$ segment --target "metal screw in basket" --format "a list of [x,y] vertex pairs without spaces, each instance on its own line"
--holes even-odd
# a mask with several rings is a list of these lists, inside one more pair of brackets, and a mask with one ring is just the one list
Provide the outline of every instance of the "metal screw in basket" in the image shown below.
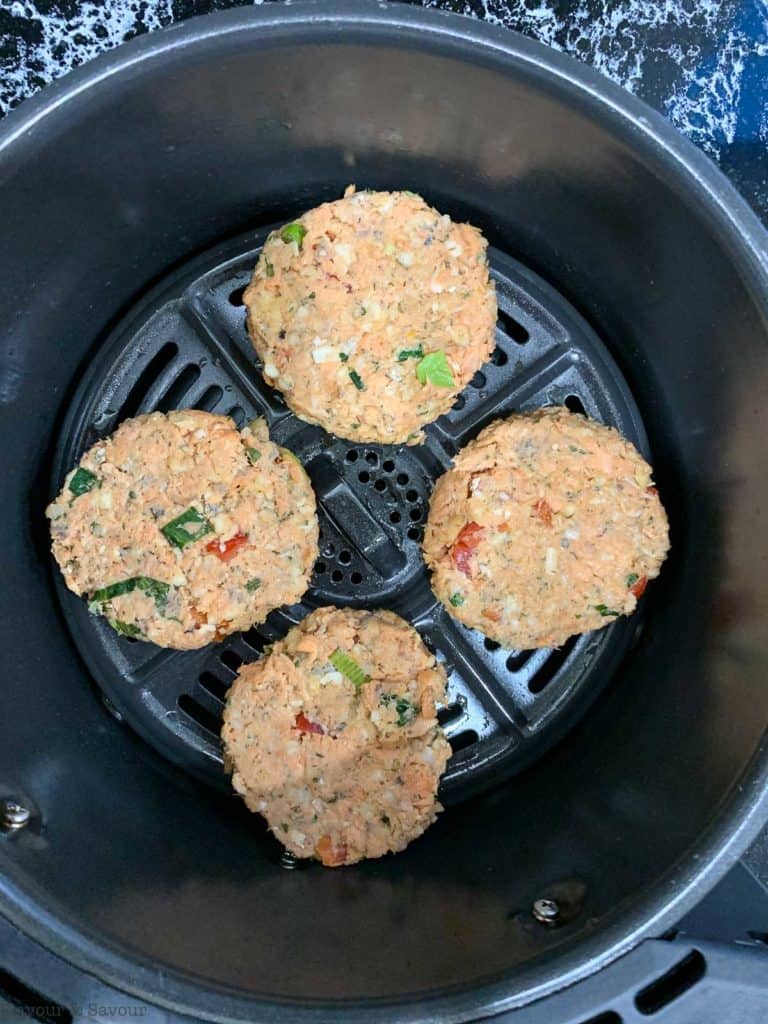
[[29,823],[31,816],[31,810],[11,798],[7,798],[0,801],[0,826],[7,831],[16,831],[25,827]]

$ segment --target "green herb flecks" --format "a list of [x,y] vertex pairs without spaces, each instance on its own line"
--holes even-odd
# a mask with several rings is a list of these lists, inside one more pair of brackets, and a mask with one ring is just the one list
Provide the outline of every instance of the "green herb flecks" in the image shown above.
[[330,663],[353,683],[357,692],[371,679],[355,660],[347,654],[337,648],[329,657]]
[[452,594],[449,599],[450,603],[453,607],[457,607],[462,606],[465,600],[464,596],[461,593],[457,592]]
[[631,588],[638,582],[639,578],[638,574],[634,573],[630,573],[626,578],[626,585],[628,589]]
[[599,604],[592,607],[603,617],[618,617],[621,613],[618,611],[609,608],[603,604]]
[[282,241],[288,244],[295,242],[300,249],[302,246],[303,240],[307,233],[307,230],[301,223],[296,222],[285,225],[280,232],[280,237]]
[[89,608],[93,613],[103,613],[103,606],[115,598],[138,590],[147,594],[154,601],[159,614],[164,615],[166,610],[170,585],[152,578],[143,576],[139,576],[119,581],[97,590],[90,595]]
[[349,358],[348,354],[344,352],[340,352],[339,354],[339,358],[342,363],[347,363]]
[[421,344],[417,348],[411,349],[407,349],[400,351],[397,358],[398,362],[403,362],[410,358],[424,359],[424,353]]
[[259,589],[261,585],[261,580],[258,578],[253,578],[245,583],[245,588],[249,593],[253,593]]
[[76,497],[78,497],[101,485],[97,476],[88,470],[81,466],[76,470],[69,483],[69,491]]
[[108,622],[117,633],[123,636],[137,638],[142,636],[141,631],[136,625],[130,623],[126,623],[120,620],[109,617]]
[[348,371],[350,379],[356,388],[361,391],[365,389],[365,386],[363,381],[359,374],[353,369]]
[[247,446],[246,449],[247,458],[251,465],[255,465],[255,464],[261,457],[261,451],[256,448],[251,446]]
[[418,713],[418,708],[408,698],[392,694],[384,694],[381,698],[381,702],[384,706],[388,707],[393,705],[398,717],[397,720],[397,725],[403,727],[415,719]]
[[445,353],[441,350],[425,354],[416,366],[416,372],[419,382],[423,385],[428,382],[435,386],[442,387],[453,387],[455,383],[452,371],[448,363]]
[[182,550],[187,544],[198,540],[209,533],[213,532],[213,526],[197,509],[191,507],[161,528],[161,531],[171,545]]
[[266,277],[271,278],[273,277],[275,272],[273,264],[269,260],[265,258],[264,261],[265,269],[265,273]]

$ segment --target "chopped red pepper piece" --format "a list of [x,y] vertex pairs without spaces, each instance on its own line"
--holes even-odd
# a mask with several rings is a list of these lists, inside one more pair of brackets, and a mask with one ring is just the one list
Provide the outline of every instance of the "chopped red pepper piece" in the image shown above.
[[654,486],[650,486],[646,488],[646,492],[652,495],[658,495],[658,488]]
[[644,575],[639,578],[630,589],[630,591],[638,600],[644,593],[648,583],[648,577]]
[[451,557],[457,569],[469,578],[471,576],[472,560],[484,528],[475,522],[466,523],[459,533],[451,548]]
[[222,561],[226,562],[232,559],[243,546],[247,544],[248,540],[248,536],[240,531],[226,541],[218,540],[212,541],[206,545],[206,551],[215,555]]
[[334,867],[342,865],[346,863],[348,852],[345,842],[334,845],[332,838],[327,835],[323,835],[318,841],[316,845],[316,853],[324,866]]
[[544,499],[540,499],[532,506],[537,517],[547,526],[551,527],[553,522],[553,517],[552,509],[548,502]]
[[302,711],[296,715],[294,728],[303,733],[307,733],[321,735],[325,735],[325,730],[320,724],[313,721],[306,717]]

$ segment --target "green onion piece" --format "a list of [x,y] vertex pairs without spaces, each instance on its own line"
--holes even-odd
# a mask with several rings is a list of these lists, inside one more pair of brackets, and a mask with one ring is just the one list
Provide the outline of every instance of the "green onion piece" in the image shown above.
[[308,231],[301,223],[295,222],[284,226],[280,232],[280,237],[284,242],[289,244],[295,242],[301,249],[304,238]]
[[353,369],[348,371],[351,380],[355,387],[359,390],[364,390],[365,386],[362,379],[358,373]]
[[254,465],[261,457],[261,451],[254,447],[247,446],[246,449],[247,458],[251,465]]
[[403,362],[410,358],[422,359],[424,355],[423,349],[421,345],[414,349],[408,349],[400,351],[397,358],[398,362]]
[[607,608],[607,606],[603,604],[599,604],[594,606],[594,607],[602,617],[618,617],[621,613],[618,611]]
[[213,525],[193,507],[190,507],[178,517],[161,527],[161,531],[172,546],[182,549],[188,544],[199,539],[209,533],[213,532]]
[[348,362],[349,357],[347,353],[341,352],[339,354],[339,358],[342,363],[344,363]]
[[626,584],[627,588],[631,588],[638,582],[639,578],[638,574],[634,573],[630,573],[626,578]]
[[394,694],[384,694],[381,698],[381,703],[388,707],[394,703],[395,710],[398,716],[397,725],[403,727],[411,721],[417,716],[418,709],[408,698],[398,696]]
[[451,606],[458,607],[463,605],[465,598],[461,593],[457,592],[449,598]]
[[76,497],[91,491],[94,487],[101,486],[97,476],[83,467],[78,467],[69,483],[69,489]]
[[428,382],[439,387],[453,387],[455,383],[452,371],[447,361],[446,355],[442,350],[425,354],[416,367],[417,378],[423,386]]
[[260,588],[261,584],[261,580],[258,578],[252,578],[245,584],[245,588],[248,592],[252,593],[256,591]]
[[101,606],[109,602],[115,598],[138,590],[143,592],[153,599],[160,614],[164,614],[171,585],[145,576],[139,576],[116,582],[94,592],[90,595],[89,609],[93,612],[101,611]]
[[109,618],[108,621],[111,626],[118,634],[129,637],[138,637],[142,635],[140,629],[135,625],[130,623],[126,623],[114,618]]
[[357,663],[354,659],[337,648],[330,656],[329,660],[332,665],[352,682],[358,692],[364,684],[368,682],[370,678]]
[[265,273],[266,277],[271,278],[274,276],[274,266],[270,261],[265,258],[264,261],[265,269]]

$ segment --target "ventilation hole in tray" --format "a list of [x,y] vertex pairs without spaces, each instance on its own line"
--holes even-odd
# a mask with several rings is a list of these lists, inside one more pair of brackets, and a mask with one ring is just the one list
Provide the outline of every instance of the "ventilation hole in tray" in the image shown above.
[[405,473],[399,473],[396,478],[396,482],[400,487],[407,485],[409,481],[409,476]]
[[360,572],[355,571],[351,573],[350,578],[351,583],[356,586],[360,584],[363,578]]
[[485,649],[489,652],[494,652],[500,649],[501,645],[497,642],[491,639],[486,637],[484,640],[484,645]]
[[701,980],[706,972],[706,960],[700,951],[693,949],[690,953],[673,966],[664,974],[638,992],[634,1000],[636,1008],[644,1015],[653,1015],[682,995]]
[[332,582],[337,584],[343,582],[344,576],[342,572],[338,570],[334,570],[331,574],[331,578]]
[[245,425],[246,417],[245,410],[239,406],[234,406],[226,414],[232,418],[238,428],[241,429]]
[[235,651],[229,650],[223,650],[219,655],[220,661],[229,669],[234,672],[237,672],[243,664],[243,659]]
[[453,411],[460,411],[464,408],[466,404],[466,400],[464,396],[460,394],[456,399],[451,407]]
[[460,703],[456,702],[439,709],[437,713],[437,718],[440,726],[444,728],[459,720],[464,714],[464,708]]
[[456,735],[448,738],[454,754],[470,747],[478,742],[478,733],[473,730],[464,730]]
[[177,703],[180,710],[204,729],[215,736],[219,735],[221,724],[219,718],[200,704],[194,698],[187,694],[182,694],[178,699]]
[[561,647],[552,651],[542,665],[529,681],[528,688],[531,693],[536,694],[541,693],[559,671],[570,655],[578,638],[573,636]]
[[401,514],[397,511],[391,511],[389,518],[391,523],[396,524],[401,521]]
[[406,492],[405,496],[407,501],[412,503],[417,501],[419,497],[418,493],[415,489],[411,489]]
[[391,473],[395,467],[395,463],[391,460],[384,460],[382,468],[387,473]]
[[407,537],[412,540],[417,541],[421,538],[421,530],[416,527],[410,527],[407,532]]
[[509,358],[506,352],[501,347],[497,346],[491,357],[491,362],[498,367],[506,365]]
[[155,381],[169,366],[177,354],[178,349],[175,343],[167,342],[153,357],[146,366],[133,386],[121,409],[121,419],[130,418],[136,415],[147,393]]
[[235,307],[241,307],[244,305],[243,294],[248,284],[244,284],[231,292],[228,297],[228,300],[231,305]]
[[581,399],[576,395],[568,395],[565,400],[564,404],[571,412],[578,413],[585,415],[586,411]]
[[378,454],[372,451],[367,451],[365,457],[365,459],[368,464],[375,466],[378,464]]
[[525,344],[529,341],[530,335],[527,329],[509,314],[503,311],[499,311],[498,324],[502,331],[516,343],[521,345]]
[[348,565],[351,561],[351,553],[347,550],[342,550],[337,558],[339,562],[344,565]]
[[362,483],[366,484],[369,483],[371,478],[369,472],[363,471],[358,474],[358,480]]
[[325,562],[319,559],[315,564],[314,568],[314,572],[319,575],[325,574],[327,566]]
[[510,672],[517,672],[521,670],[534,654],[530,651],[521,651],[510,654],[506,661],[506,669]]
[[481,371],[477,371],[473,377],[470,382],[470,387],[477,389],[481,389],[485,386],[487,381],[485,375]]
[[358,452],[353,449],[346,452],[346,461],[353,463],[357,461],[358,457]]
[[381,493],[385,491],[387,486],[385,481],[381,480],[376,480],[374,487],[377,492]]
[[416,522],[420,521],[422,514],[420,508],[414,508],[409,511],[409,517],[411,521]]
[[218,404],[224,393],[221,387],[217,385],[212,385],[205,390],[194,405],[194,408],[201,411],[212,412]]
[[198,680],[201,686],[212,696],[221,702],[225,701],[227,692],[229,688],[229,684],[222,681],[211,672],[205,671],[200,675]]
[[257,653],[262,653],[269,642],[254,627],[242,634],[242,638],[251,649]]
[[201,373],[200,367],[195,364],[187,364],[155,406],[156,411],[165,413],[178,408],[183,398],[200,377]]

